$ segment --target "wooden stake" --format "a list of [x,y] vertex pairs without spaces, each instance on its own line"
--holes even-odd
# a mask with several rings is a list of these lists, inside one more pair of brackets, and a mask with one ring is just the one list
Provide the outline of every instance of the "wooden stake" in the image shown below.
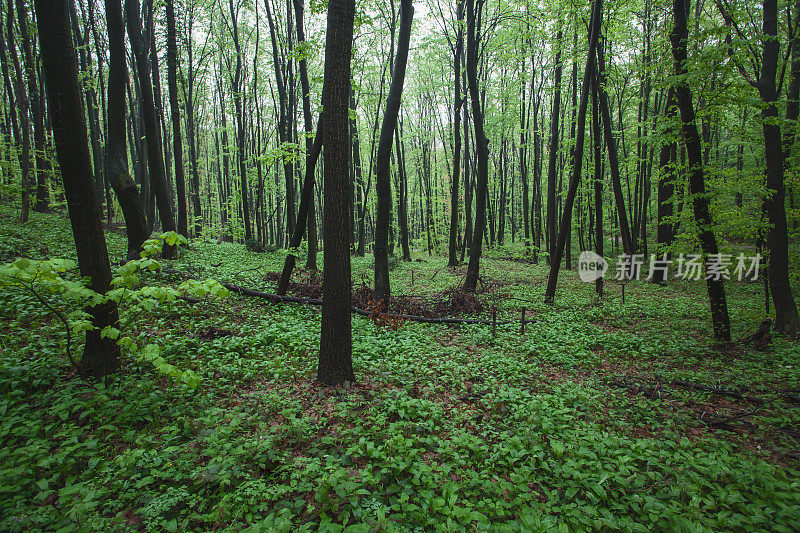
[[522,306],[521,315],[521,331],[520,329],[521,334],[524,334],[525,330],[525,322],[526,308]]
[[492,337],[493,339],[496,335],[496,324],[497,322],[496,317],[496,313],[497,309],[495,305],[492,308]]

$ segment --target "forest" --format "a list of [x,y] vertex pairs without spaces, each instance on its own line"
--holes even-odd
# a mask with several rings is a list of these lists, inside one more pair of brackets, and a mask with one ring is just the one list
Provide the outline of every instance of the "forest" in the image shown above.
[[336,532],[797,531],[800,520],[800,249],[800,0],[288,0],[0,0],[0,531],[161,531]]

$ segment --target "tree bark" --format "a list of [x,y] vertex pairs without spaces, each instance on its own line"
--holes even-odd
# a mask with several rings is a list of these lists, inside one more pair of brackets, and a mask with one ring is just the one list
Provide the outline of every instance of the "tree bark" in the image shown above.
[[109,47],[108,100],[105,166],[106,177],[111,184],[118,198],[125,222],[128,243],[127,258],[132,259],[137,258],[142,245],[150,234],[143,209],[138,187],[129,173],[126,139],[126,117],[125,90],[127,73],[124,38],[124,25],[120,0],[105,0],[105,7]]
[[[705,189],[700,138],[697,127],[691,91],[686,80],[687,70],[687,45],[688,33],[686,19],[690,0],[673,0],[674,27],[670,35],[672,50],[675,61],[675,71],[678,81],[675,86],[675,92],[682,123],[681,131],[686,147],[689,170],[689,188],[692,195],[694,215],[698,226],[699,238],[703,251],[706,255],[718,253],[709,207],[709,202]],[[707,276],[706,283],[711,307],[715,338],[723,342],[730,342],[730,324],[723,280]]]
[[[674,184],[676,176],[675,161],[677,146],[676,142],[671,141],[663,143],[659,160],[660,175],[657,193],[658,204],[657,213],[658,217],[657,240],[659,258],[667,253],[667,248],[673,243],[673,204]],[[675,119],[677,112],[675,105],[675,89],[670,86],[664,111],[667,124],[666,135],[672,133],[669,123]],[[665,283],[667,278],[665,269],[659,268],[653,275],[653,281],[659,283]],[[660,264],[660,266],[665,267],[667,265]]]
[[[8,51],[13,64],[15,81],[14,90],[20,119],[18,144],[21,144],[22,151],[18,156],[21,178],[21,199],[20,222],[24,223],[29,220],[30,201],[29,197],[30,187],[29,183],[31,167],[29,114],[29,101],[24,86],[22,70],[16,50],[13,28],[13,8],[9,0],[6,29],[8,33]],[[7,76],[6,88],[11,96],[10,85],[10,77]]]
[[571,231],[572,213],[574,201],[580,181],[582,167],[585,136],[585,127],[589,90],[594,73],[596,56],[595,51],[602,22],[602,0],[594,0],[590,30],[589,47],[585,71],[581,88],[580,101],[577,122],[577,136],[572,159],[572,174],[564,204],[555,253],[551,259],[547,286],[545,294],[545,302],[551,303],[554,298],[558,274],[560,269],[560,264],[564,253],[568,235]]
[[559,28],[557,36],[557,50],[555,58],[555,72],[554,77],[555,91],[553,100],[550,129],[550,144],[548,164],[546,216],[546,228],[548,259],[548,264],[552,262],[552,257],[554,253],[557,231],[556,221],[557,217],[556,208],[557,157],[559,145],[559,127],[561,92],[562,64],[561,59],[562,49],[562,32]]
[[352,365],[351,299],[352,286],[349,248],[350,240],[348,178],[349,157],[348,136],[348,119],[353,31],[355,11],[355,0],[329,0],[328,7],[323,90],[322,94],[325,117],[323,122],[324,162],[324,247],[322,320],[318,370],[318,379],[322,385],[327,386],[355,380]]
[[[388,240],[391,209],[390,160],[393,136],[397,125],[409,49],[411,28],[413,17],[413,0],[401,0],[400,26],[394,67],[379,138],[376,157],[376,178],[377,206],[374,253],[375,263],[374,299],[385,308],[388,307],[390,292],[388,261]],[[398,152],[397,157],[402,157]]]
[[[102,228],[102,215],[91,182],[91,163],[89,153],[89,142],[80,94],[75,51],[69,26],[69,12],[66,0],[36,0],[35,4],[42,59],[47,79],[47,94],[57,151],[81,274],[90,277],[92,289],[102,294],[110,289],[111,273],[105,238]],[[118,370],[120,349],[114,340],[101,337],[101,330],[107,326],[118,326],[118,314],[116,302],[111,301],[88,309],[96,329],[87,332],[84,353],[78,369],[84,376],[101,377]]]
[[625,201],[621,185],[621,178],[617,144],[613,136],[611,116],[606,89],[605,65],[602,45],[597,47],[597,59],[600,109],[604,131],[604,135],[608,152],[612,186],[617,212],[624,254],[633,254],[636,247],[631,235],[628,213],[625,206]]
[[[163,232],[175,231],[176,227],[172,209],[168,183],[166,178],[161,135],[155,107],[148,57],[148,44],[142,36],[142,27],[138,0],[125,0],[125,8],[127,20],[127,29],[137,68],[141,101],[141,110],[144,123],[150,182],[155,195]],[[167,260],[174,256],[174,246],[165,245],[162,254]]]
[[482,243],[486,226],[486,213],[488,178],[488,159],[489,155],[488,142],[484,129],[484,119],[478,84],[478,56],[480,45],[480,29],[482,13],[482,7],[485,0],[477,0],[477,7],[474,0],[467,0],[467,47],[466,72],[471,102],[477,158],[476,191],[476,205],[475,224],[469,262],[463,288],[464,292],[475,292],[477,286]]
[[178,207],[178,214],[177,229],[179,234],[188,237],[188,226],[187,203],[185,181],[185,175],[183,163],[183,149],[181,137],[180,116],[178,99],[177,76],[179,65],[176,37],[176,30],[174,0],[166,0],[167,38],[167,49],[168,87],[172,126],[175,173],[175,179]]
[[26,74],[31,115],[33,120],[35,158],[36,162],[36,174],[37,190],[34,211],[41,212],[47,212],[49,205],[49,193],[48,176],[51,168],[46,156],[46,134],[44,120],[44,110],[39,98],[39,90],[36,77],[36,67],[32,49],[33,45],[28,32],[27,11],[25,5],[25,0],[16,0],[16,7],[20,30],[20,37],[23,53],[23,58]]
[[463,53],[464,40],[462,23],[464,18],[464,0],[457,0],[456,14],[457,22],[456,44],[454,54],[454,96],[453,113],[454,123],[453,128],[454,138],[453,171],[451,185],[451,211],[448,252],[448,267],[454,267],[458,264],[457,251],[459,227],[459,185],[461,178],[461,107],[463,103],[461,92],[461,57]]

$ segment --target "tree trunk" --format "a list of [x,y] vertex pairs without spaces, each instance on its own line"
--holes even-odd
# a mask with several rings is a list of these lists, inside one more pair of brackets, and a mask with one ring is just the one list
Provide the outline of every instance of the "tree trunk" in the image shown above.
[[177,74],[179,61],[177,48],[174,0],[166,0],[167,38],[167,49],[168,87],[171,116],[175,170],[175,179],[178,207],[177,231],[184,237],[188,237],[188,225],[187,204],[184,169],[183,164],[183,150],[181,136],[179,103],[178,102]]
[[770,226],[767,236],[767,242],[770,252],[768,275],[770,288],[775,309],[775,329],[791,336],[800,335],[800,321],[789,278],[788,232],[785,208],[784,153],[779,141],[781,139],[779,113],[777,105],[776,74],[780,51],[780,42],[778,36],[778,17],[777,0],[764,0],[763,33],[769,38],[764,41],[761,75],[758,85],[761,98],[766,105],[762,110],[762,118],[767,174],[767,195],[764,202]]
[[[24,223],[29,220],[30,201],[29,197],[30,185],[29,185],[31,166],[29,112],[29,100],[25,91],[21,66],[17,55],[13,29],[13,8],[9,0],[6,29],[8,33],[8,51],[13,64],[15,77],[14,90],[16,94],[16,103],[18,108],[20,120],[19,130],[21,134],[17,144],[21,144],[22,151],[18,156],[21,178],[21,201],[20,222]],[[7,78],[6,90],[10,89],[10,77]],[[9,91],[9,95],[13,94]]]
[[351,301],[350,232],[349,222],[350,200],[347,186],[349,179],[348,115],[351,80],[350,63],[352,55],[352,47],[355,6],[354,0],[330,0],[328,4],[324,75],[322,96],[325,115],[322,132],[324,145],[324,248],[322,320],[318,372],[318,378],[322,385],[327,386],[354,380],[352,364]]
[[454,140],[453,171],[451,185],[451,211],[448,253],[448,267],[454,267],[458,264],[457,251],[459,227],[458,219],[459,211],[459,185],[461,178],[461,107],[463,103],[463,98],[461,94],[461,57],[463,53],[463,31],[462,24],[464,17],[464,0],[457,0],[457,26],[456,45],[454,53],[454,97],[453,112],[454,124],[453,128]]
[[[689,170],[689,188],[693,198],[694,215],[698,226],[699,238],[703,251],[706,255],[717,254],[718,250],[709,209],[709,201],[706,195],[702,161],[701,143],[697,127],[691,91],[686,80],[687,70],[687,45],[688,33],[686,21],[690,0],[673,0],[674,27],[670,35],[672,50],[675,61],[675,71],[678,81],[675,86],[676,97],[682,123],[681,131],[686,147]],[[720,341],[730,342],[730,325],[723,280],[707,276],[706,282],[711,307],[715,338]]]
[[481,103],[477,77],[480,30],[483,4],[485,0],[477,0],[477,7],[474,0],[467,0],[467,51],[466,72],[471,102],[477,156],[476,201],[475,225],[468,267],[463,288],[465,292],[475,292],[477,286],[482,245],[486,224],[486,212],[488,177],[488,142],[484,130],[483,111]]
[[556,220],[557,216],[556,209],[556,193],[557,159],[559,144],[559,125],[561,93],[562,64],[561,60],[562,48],[562,32],[559,28],[557,35],[557,50],[555,58],[555,73],[554,77],[555,91],[553,100],[550,129],[550,144],[548,164],[546,218],[546,228],[548,259],[548,264],[552,263],[552,258],[554,254],[557,231]]
[[[141,110],[144,123],[150,182],[155,193],[162,230],[168,232],[176,229],[169,192],[169,185],[166,178],[160,130],[155,107],[150,72],[150,64],[148,60],[148,44],[142,36],[142,28],[138,0],[125,0],[125,8],[127,20],[127,29],[137,68],[141,100]],[[163,256],[168,259],[174,257],[174,247],[165,244],[163,250]]]
[[36,65],[32,50],[33,44],[29,36],[28,30],[27,11],[25,5],[25,0],[16,0],[16,6],[20,31],[20,37],[23,53],[23,57],[27,81],[31,115],[33,120],[37,191],[34,210],[38,212],[47,212],[49,205],[49,194],[48,175],[51,170],[46,154],[46,134],[44,120],[44,110],[39,97],[39,90],[36,77]]
[[547,286],[545,294],[545,302],[551,303],[554,298],[558,274],[560,269],[560,264],[564,253],[568,235],[571,231],[572,213],[574,201],[580,181],[583,158],[583,151],[585,136],[585,127],[589,90],[595,69],[596,49],[602,22],[602,0],[594,0],[590,30],[589,47],[585,71],[582,84],[577,122],[577,135],[572,164],[572,176],[570,180],[563,210],[555,252],[551,260]]
[[624,253],[629,255],[634,253],[636,246],[631,235],[630,226],[621,184],[620,168],[616,141],[613,136],[611,116],[606,89],[605,66],[603,51],[603,46],[597,46],[597,58],[599,93],[599,101],[606,145],[608,152],[612,186],[616,206],[621,237]]
[[[672,244],[674,236],[672,231],[673,227],[673,204],[674,184],[676,176],[675,159],[677,148],[677,142],[670,141],[664,143],[661,149],[659,161],[660,175],[657,192],[658,204],[657,212],[658,216],[657,243],[658,247],[657,251],[660,257],[667,253],[668,247]],[[675,93],[674,88],[670,86],[667,96],[667,100],[664,111],[667,124],[666,135],[672,133],[669,123],[675,119],[677,113],[675,105]],[[668,265],[659,263],[660,268],[655,271],[652,278],[654,282],[665,283],[667,278],[665,268]]]
[[[376,190],[378,198],[377,207],[374,254],[375,262],[374,300],[385,308],[389,306],[390,288],[388,262],[388,241],[391,210],[390,160],[393,136],[397,125],[409,49],[411,28],[413,17],[413,0],[401,0],[400,27],[392,77],[381,127],[376,157]],[[398,152],[397,157],[402,157]]]
[[[602,136],[600,126],[599,99],[596,71],[592,81],[592,125],[594,172],[594,224],[595,233],[594,238],[595,252],[600,258],[604,256],[603,202]],[[596,292],[599,297],[603,297],[603,278],[599,276],[595,283],[595,288]]]
[[105,0],[105,7],[109,47],[108,100],[105,169],[106,177],[113,187],[121,207],[126,226],[128,245],[127,256],[130,260],[137,258],[142,245],[150,233],[145,217],[138,187],[129,173],[126,143],[126,126],[125,81],[127,77],[124,38],[124,25],[120,0]]
[[[91,163],[89,153],[89,142],[80,96],[75,49],[71,38],[67,0],[36,0],[35,4],[42,59],[47,78],[47,95],[58,157],[77,253],[81,275],[91,277],[91,289],[102,294],[110,289],[111,273],[105,238],[102,228],[102,215],[91,182]],[[107,326],[118,326],[117,303],[110,301],[88,309],[96,329],[87,332],[84,352],[79,368],[82,375],[93,377],[101,377],[118,370],[120,349],[114,340],[101,337],[101,330]]]

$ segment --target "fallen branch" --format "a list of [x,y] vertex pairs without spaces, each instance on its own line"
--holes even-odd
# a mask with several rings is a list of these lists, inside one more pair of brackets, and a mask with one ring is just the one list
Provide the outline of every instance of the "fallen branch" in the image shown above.
[[[397,315],[390,313],[383,313],[364,309],[352,306],[352,313],[363,316],[370,317],[388,317],[405,320],[426,323],[435,324],[458,325],[462,324],[481,325],[492,325],[492,320],[474,319],[446,318],[429,318],[403,314]],[[295,303],[322,306],[322,299],[285,296],[258,291],[231,284],[223,283],[222,285],[233,292],[247,296],[257,297],[278,303],[282,302],[289,303]],[[497,325],[509,324],[523,322],[520,320],[505,320],[496,322]],[[523,323],[535,323],[536,319],[526,319]]]

